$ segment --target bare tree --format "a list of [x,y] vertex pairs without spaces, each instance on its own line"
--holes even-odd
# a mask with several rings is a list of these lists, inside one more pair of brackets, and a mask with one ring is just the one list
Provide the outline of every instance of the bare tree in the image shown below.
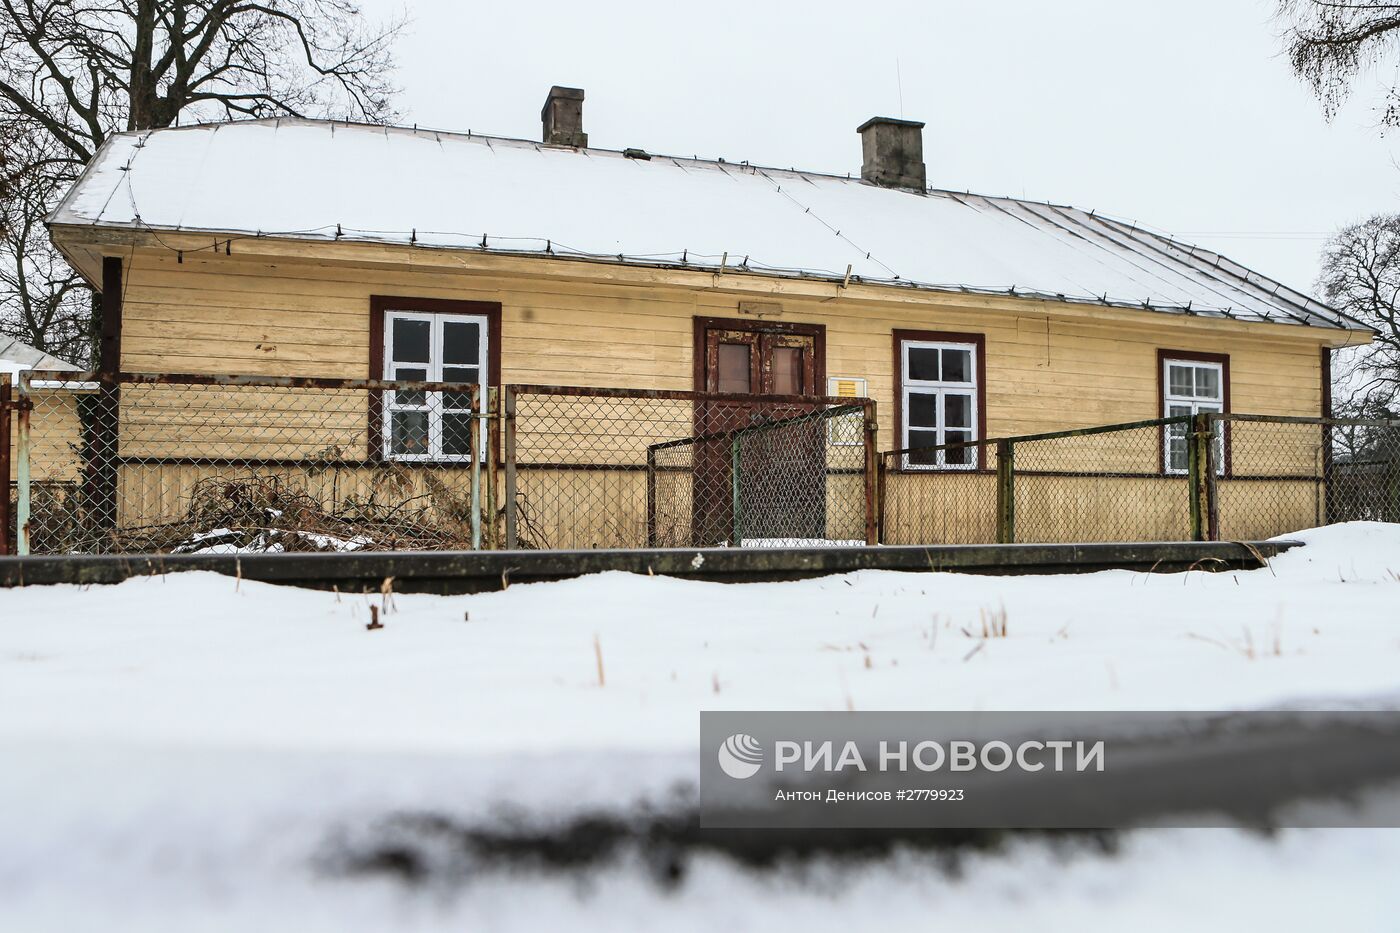
[[1337,402],[1338,412],[1369,417],[1387,417],[1400,406],[1400,214],[1381,215],[1343,229],[1328,242],[1323,252],[1319,291],[1331,306],[1375,328],[1376,334],[1373,344],[1352,352],[1346,371],[1338,373]]
[[[1286,52],[1295,75],[1307,83],[1322,104],[1325,116],[1329,121],[1350,95],[1353,82],[1364,73],[1377,68],[1393,58],[1400,47],[1400,4],[1378,0],[1278,0],[1278,17],[1285,27]],[[1387,89],[1380,123],[1386,126],[1400,126],[1400,88],[1393,86]]]
[[166,127],[185,121],[278,115],[325,116],[379,122],[392,117],[391,46],[403,20],[368,25],[352,0],[0,0],[0,179],[6,187],[0,245],[0,327],[49,351],[88,360],[100,323],[96,303],[48,244],[42,221],[112,132]]

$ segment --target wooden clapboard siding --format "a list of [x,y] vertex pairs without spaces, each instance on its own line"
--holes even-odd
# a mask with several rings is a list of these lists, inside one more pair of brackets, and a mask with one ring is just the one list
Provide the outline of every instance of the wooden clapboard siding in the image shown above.
[[[79,393],[65,389],[34,388],[29,394],[34,406],[30,414],[30,432],[31,436],[30,467],[31,481],[38,483],[73,483],[82,477],[82,466],[79,454],[82,433],[78,405]],[[17,464],[18,430],[11,430],[11,464]]]
[[996,495],[995,478],[988,473],[922,472],[887,473],[885,493],[884,542],[890,544],[955,544],[992,542],[996,540]]
[[[533,261],[518,259],[515,274],[458,272],[330,262],[336,247],[325,245],[317,262],[187,253],[182,263],[166,250],[136,250],[127,275],[123,367],[132,370],[179,371],[358,377],[368,374],[368,296],[382,294],[492,301],[501,303],[503,381],[648,388],[691,389],[693,316],[736,317],[738,297],[726,291],[532,276]],[[886,414],[879,432],[882,447],[894,444],[891,331],[898,328],[982,333],[986,336],[988,433],[998,435],[1077,427],[1158,416],[1158,349],[1229,353],[1234,410],[1278,414],[1317,414],[1322,402],[1318,346],[1335,335],[1317,329],[1272,327],[1201,318],[1186,320],[1153,312],[1105,315],[1081,306],[1025,301],[1023,311],[991,310],[983,300],[967,298],[963,308],[938,295],[921,304],[900,293],[898,301],[783,298],[783,319],[827,326],[827,373],[864,377]]]
[[[693,389],[693,319],[739,317],[738,302],[758,297],[781,304],[781,321],[824,325],[828,375],[865,378],[879,406],[878,444],[885,450],[897,444],[893,330],[977,333],[985,336],[987,432],[994,437],[1160,417],[1159,349],[1229,354],[1233,410],[1269,414],[1318,415],[1323,404],[1319,347],[1346,339],[1343,332],[1049,302],[687,272],[350,244],[239,241],[232,255],[127,248],[122,365],[124,370],[363,378],[369,373],[369,306],[373,294],[499,302],[502,310],[502,382],[683,390]],[[518,439],[523,469],[519,486],[551,547],[644,542],[646,445],[694,433],[690,406],[546,399],[522,410]],[[285,409],[287,394],[202,389],[195,414],[187,398],[139,409],[136,395],[124,395],[123,452],[131,456],[310,456],[330,445],[367,448],[368,426],[361,400],[320,400],[334,410],[303,431]],[[1028,478],[1019,521],[1022,541],[1121,537],[1101,520],[1110,508],[1128,512],[1134,537],[1184,537],[1185,505],[1175,495],[1180,479]],[[886,519],[887,541],[985,541],[994,537],[994,483],[987,474],[891,477]],[[1153,473],[1161,469],[1162,449],[1155,429],[1018,448],[1018,467],[1036,470],[1104,469],[1126,473]],[[1257,441],[1235,428],[1234,470],[1281,473],[1316,459],[1317,438],[1303,432]],[[132,515],[173,515],[203,472],[183,467],[164,487],[150,473],[126,475]],[[662,544],[690,522],[689,478],[673,473],[657,518]],[[834,537],[864,537],[838,513],[853,492],[837,478],[828,482],[828,532]],[[585,463],[634,468],[588,471],[543,469],[539,465]],[[1299,516],[1313,507],[1297,494]]]

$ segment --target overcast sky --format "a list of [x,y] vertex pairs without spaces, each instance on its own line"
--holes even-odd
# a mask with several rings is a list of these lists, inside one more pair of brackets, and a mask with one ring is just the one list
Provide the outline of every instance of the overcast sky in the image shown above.
[[[398,47],[404,123],[537,140],[540,108],[551,83],[585,88],[584,123],[592,144],[832,172],[860,171],[858,125],[872,115],[923,120],[929,181],[936,187],[1055,201],[1127,218],[1219,251],[1294,286],[1311,290],[1326,233],[1376,212],[1394,210],[1400,187],[1396,133],[1384,137],[1377,127],[1378,83],[1366,82],[1331,126],[1282,58],[1271,0],[954,0],[715,4],[427,0],[408,0],[411,22]],[[369,12],[401,9],[404,0],[365,0]]]

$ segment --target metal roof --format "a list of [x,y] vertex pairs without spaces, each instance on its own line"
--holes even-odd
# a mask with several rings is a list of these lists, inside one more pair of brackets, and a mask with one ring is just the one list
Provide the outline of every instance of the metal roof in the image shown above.
[[0,371],[14,373],[21,369],[76,372],[81,371],[79,367],[20,341],[16,339],[0,335]]
[[1055,204],[930,189],[922,193],[879,187],[845,176],[609,150],[553,147],[534,142],[417,129],[282,118],[126,133],[111,137],[50,219],[51,223],[257,237],[345,240],[844,281],[942,291],[1016,296],[1244,320],[1358,330],[1366,326],[1278,282],[1214,253],[1091,211]]

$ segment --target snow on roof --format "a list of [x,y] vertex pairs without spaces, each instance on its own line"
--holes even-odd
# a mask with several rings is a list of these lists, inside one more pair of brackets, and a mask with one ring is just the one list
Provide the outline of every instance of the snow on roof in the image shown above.
[[39,349],[12,338],[0,335],[0,372],[15,376],[22,370],[79,372],[80,368],[73,364],[53,356]]
[[619,262],[837,279],[912,287],[1035,297],[1271,322],[1361,329],[1365,326],[1293,290],[1215,254],[1092,212],[1052,204],[934,190],[924,193],[881,188],[853,178],[714,161],[548,146],[532,142],[426,130],[283,118],[126,133],[111,137],[50,219],[50,223],[320,239],[342,239]]

